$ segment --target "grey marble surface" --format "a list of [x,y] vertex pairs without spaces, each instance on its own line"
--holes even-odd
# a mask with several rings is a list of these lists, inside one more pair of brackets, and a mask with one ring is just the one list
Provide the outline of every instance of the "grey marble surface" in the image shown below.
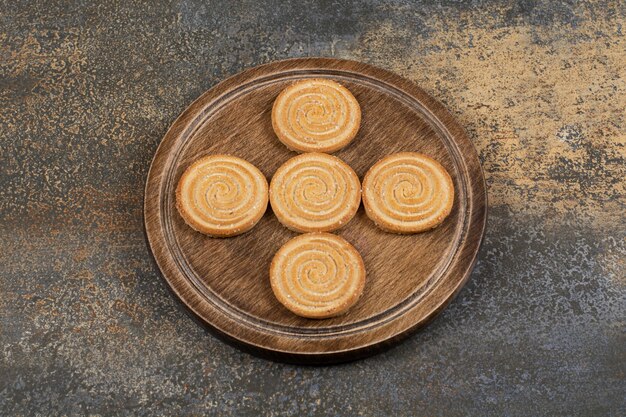
[[[249,2],[75,2],[0,1],[0,395],[0,415],[14,415],[419,416],[530,416],[626,416],[626,255],[625,188],[626,6],[624,2],[479,1]],[[189,318],[170,294],[146,248],[142,222],[143,187],[151,158],[167,127],[190,102],[221,79],[258,64],[298,56],[332,56],[359,60],[395,71],[412,80],[444,103],[466,127],[483,161],[489,191],[490,214],[486,236],[474,274],[462,292],[432,324],[387,353],[349,364],[327,367],[300,367],[261,360],[222,343]]]

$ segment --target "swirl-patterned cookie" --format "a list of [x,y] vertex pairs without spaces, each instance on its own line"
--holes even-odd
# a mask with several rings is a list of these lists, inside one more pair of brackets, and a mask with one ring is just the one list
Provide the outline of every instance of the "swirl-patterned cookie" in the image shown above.
[[202,158],[192,164],[183,174],[178,184],[176,192],[176,205],[182,217],[188,225],[197,231],[215,237],[227,237],[241,234],[251,229],[261,218],[266,210],[268,202],[268,186],[266,178],[256,167],[241,158],[225,155],[211,155]]
[[283,225],[296,232],[325,232],[335,230],[346,224],[355,214],[359,206],[361,197],[361,189],[358,177],[352,168],[338,158],[327,154],[319,153],[305,153],[290,159],[277,170],[270,183],[270,202],[273,210],[278,219]]
[[344,147],[354,139],[360,126],[361,118],[361,112],[359,104],[353,95],[343,86],[333,81],[325,79],[307,79],[295,83],[283,90],[274,102],[272,113],[272,125],[277,136],[289,149],[302,152],[319,152],[332,153]]
[[362,294],[365,282],[365,268],[361,256],[353,246],[341,237],[327,233],[309,233],[294,238],[281,247],[274,257],[270,267],[270,278],[272,290],[279,301],[288,309],[297,315],[309,318],[327,318],[341,314],[354,305]]
[[370,168],[363,181],[363,202],[368,217],[384,230],[396,233],[414,233],[431,229],[439,225],[450,213],[453,205],[454,197],[454,187],[451,177],[443,167],[436,161],[424,155],[418,153],[404,152],[385,157]]

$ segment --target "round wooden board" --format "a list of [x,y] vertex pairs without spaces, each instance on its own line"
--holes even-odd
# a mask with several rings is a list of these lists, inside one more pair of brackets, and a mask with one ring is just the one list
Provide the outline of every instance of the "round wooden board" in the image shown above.
[[[443,106],[411,82],[385,70],[357,62],[322,58],[305,58],[276,62],[247,70],[220,83],[201,96],[173,123],[156,152],[147,178],[144,212],[147,237],[157,263],[173,291],[192,312],[225,339],[258,354],[283,361],[306,363],[329,363],[351,360],[374,353],[405,337],[440,311],[462,287],[471,272],[482,238],[486,221],[486,199],[484,179],[476,151],[461,127]],[[362,206],[353,220],[337,233],[353,244],[361,252],[367,271],[366,287],[360,301],[343,316],[321,320],[297,317],[278,303],[271,290],[268,273],[271,258],[285,242],[297,235],[281,225],[269,208],[257,226],[244,235],[226,239],[210,238],[196,232],[186,225],[175,208],[175,187],[183,171],[199,157],[214,153],[227,153],[243,158],[257,166],[269,179],[281,164],[296,155],[279,142],[271,128],[271,110],[273,102],[282,89],[294,81],[309,77],[330,78],[346,86],[357,98],[362,108],[362,125],[351,145],[334,154],[349,164],[362,179],[368,168],[384,156],[401,151],[417,151],[435,158],[449,171],[455,184],[455,203],[451,214],[438,228],[421,234],[397,235],[383,232],[368,219]]]

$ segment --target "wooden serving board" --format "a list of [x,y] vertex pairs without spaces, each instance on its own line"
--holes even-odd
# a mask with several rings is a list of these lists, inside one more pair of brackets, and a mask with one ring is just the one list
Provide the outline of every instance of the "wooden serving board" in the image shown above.
[[[445,108],[413,83],[391,72],[358,62],[321,58],[306,58],[276,62],[247,70],[220,83],[201,96],[173,123],[156,152],[147,178],[144,213],[147,237],[157,263],[174,293],[203,322],[227,340],[258,354],[283,361],[306,363],[329,363],[351,360],[374,353],[402,339],[437,314],[456,294],[468,278],[483,236],[486,219],[486,198],[484,178],[476,151],[462,128]],[[401,151],[417,151],[437,159],[451,173],[455,186],[455,202],[451,215],[436,229],[421,234],[396,235],[383,232],[368,219],[362,206],[353,220],[337,233],[353,244],[361,253],[368,273],[364,293],[357,304],[343,316],[321,320],[305,319],[292,314],[277,301],[271,290],[268,272],[271,260],[278,249],[297,234],[281,226],[269,207],[263,219],[249,232],[235,238],[219,239],[206,237],[187,226],[175,208],[175,188],[183,171],[199,157],[214,153],[227,153],[246,159],[260,169],[269,180],[278,167],[297,153],[289,151],[276,137],[271,126],[271,107],[279,92],[295,80],[311,77],[330,78],[346,86],[356,97],[362,107],[362,124],[354,141],[335,155],[347,162],[362,179],[369,167],[384,156]]]

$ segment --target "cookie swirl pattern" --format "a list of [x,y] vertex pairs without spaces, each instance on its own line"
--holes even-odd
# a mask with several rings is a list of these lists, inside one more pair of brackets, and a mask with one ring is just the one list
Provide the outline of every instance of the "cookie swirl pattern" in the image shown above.
[[281,223],[292,230],[299,232],[322,232],[335,230],[346,224],[355,214],[360,204],[361,192],[359,179],[354,170],[338,158],[330,155],[318,153],[308,153],[291,158],[277,170],[272,179],[270,186],[270,203],[275,214]]
[[370,168],[363,181],[363,202],[367,215],[380,227],[384,230],[396,233],[413,233],[428,230],[437,226],[450,214],[454,199],[454,189],[452,179],[445,169],[437,162],[429,157],[418,153],[404,152],[385,157]]
[[178,210],[187,224],[197,231],[216,237],[225,237],[239,235],[251,229],[261,218],[266,210],[268,202],[268,186],[267,181],[263,175],[255,166],[244,160],[236,157],[225,155],[212,155],[200,159],[194,163],[185,171],[180,180],[176,192],[176,202]]
[[310,233],[296,237],[285,244],[276,254],[271,264],[270,271],[271,287],[278,300],[293,313],[304,317],[320,319],[339,315],[354,305],[362,294],[365,281],[365,268],[361,257],[356,249],[341,237],[327,233]]
[[308,79],[293,84],[285,89],[274,102],[272,113],[272,124],[277,137],[290,149],[301,152],[319,152],[332,153],[342,148],[352,141],[356,135],[361,121],[361,111],[357,100],[346,88],[336,82],[324,79]]

